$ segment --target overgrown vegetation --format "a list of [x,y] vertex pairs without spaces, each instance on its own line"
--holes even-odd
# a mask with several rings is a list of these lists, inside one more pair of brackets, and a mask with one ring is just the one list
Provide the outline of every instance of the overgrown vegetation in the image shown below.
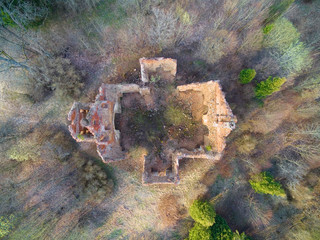
[[204,239],[209,240],[222,239],[220,240],[237,239],[249,240],[251,239],[244,234],[246,233],[233,232],[232,231],[225,220],[220,216],[216,214],[213,208],[209,203],[205,201],[195,200],[191,206],[189,210],[191,216],[196,222],[193,227],[189,231],[189,235],[188,240],[200,240]]
[[28,0],[22,1],[18,0],[8,1],[10,0],[5,0],[0,3],[0,23],[6,26],[15,27],[27,28],[31,27],[35,27],[41,24],[49,13],[49,9],[50,3],[46,0]]
[[81,88],[84,86],[83,81],[84,73],[76,70],[74,66],[71,63],[69,59],[64,58],[60,57],[57,57],[53,59],[47,58],[41,58],[36,60],[36,63],[38,66],[37,70],[32,72],[30,79],[34,87],[34,92],[32,95],[34,99],[38,101],[43,99],[45,97],[44,94],[51,91],[55,91],[61,96],[69,96],[75,98],[79,97],[81,93]]
[[[25,0],[0,0],[0,139],[0,197],[1,235],[5,239],[170,239],[201,239],[246,239],[244,235],[230,229],[238,229],[256,239],[319,239],[319,213],[320,173],[319,168],[320,142],[319,137],[320,95],[319,60],[320,39],[319,24],[320,20],[319,1],[289,0],[256,1],[224,0],[219,1],[199,0],[184,1],[142,0],[133,1],[115,0]],[[169,86],[161,86],[162,80],[153,75],[151,86],[160,90],[156,100],[162,107],[156,112],[134,109],[132,130],[139,129],[134,137],[134,149],[144,149],[131,151],[127,160],[106,165],[99,160],[95,147],[88,144],[77,144],[68,134],[66,116],[73,101],[92,102],[101,83],[139,83],[139,57],[170,57],[178,60],[177,80],[169,88],[187,83],[220,80],[227,99],[238,120],[236,128],[228,138],[223,158],[218,162],[184,159],[180,163],[181,184],[174,186],[141,186],[142,161],[151,149],[160,150],[162,139],[169,138],[191,141],[203,134],[191,117],[187,101],[178,104],[166,95]],[[181,210],[188,207],[192,201],[204,197],[215,203],[215,224],[207,228],[196,222],[193,229],[188,213]],[[239,73],[247,67],[255,70],[256,74],[250,84],[239,85]],[[20,216],[18,224],[10,220],[11,214]],[[148,139],[150,147],[142,146],[141,138]],[[257,193],[251,186],[250,182],[262,193]],[[205,146],[205,151],[212,152],[211,146]],[[269,193],[284,196],[288,197],[271,197]],[[174,196],[174,201],[163,196]],[[263,175],[269,171],[273,177]]]

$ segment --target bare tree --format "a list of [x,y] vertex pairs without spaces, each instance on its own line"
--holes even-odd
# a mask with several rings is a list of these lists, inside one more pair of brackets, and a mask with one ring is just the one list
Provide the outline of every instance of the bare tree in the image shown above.
[[25,61],[21,62],[16,60],[8,54],[3,50],[0,50],[0,72],[2,72],[8,70],[12,68],[21,68],[30,71],[31,69],[27,64],[27,62]]

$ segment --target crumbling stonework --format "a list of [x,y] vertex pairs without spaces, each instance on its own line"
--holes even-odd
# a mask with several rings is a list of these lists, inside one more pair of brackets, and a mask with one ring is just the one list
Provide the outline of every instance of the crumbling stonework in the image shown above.
[[225,139],[235,127],[237,120],[229,106],[225,98],[225,96],[218,81],[210,81],[202,83],[194,83],[186,85],[178,86],[178,90],[182,92],[185,91],[200,92],[203,94],[204,100],[203,104],[208,107],[208,111],[202,118],[202,123],[208,127],[209,132],[208,136],[205,136],[205,146],[210,146],[213,151],[220,153],[224,150],[226,144]]
[[154,76],[161,75],[163,80],[174,81],[176,75],[177,69],[177,61],[176,59],[166,58],[150,58],[152,59],[144,58],[140,58],[139,60],[141,68],[141,78],[142,82],[146,83],[149,82],[152,75]]
[[[70,122],[69,129],[72,136],[77,142],[95,142],[97,146],[97,151],[104,162],[108,162],[117,161],[126,158],[126,152],[122,151],[120,143],[121,133],[115,126],[115,114],[121,114],[121,97],[126,93],[138,93],[144,98],[148,109],[154,107],[150,89],[148,85],[152,79],[158,76],[163,81],[173,82],[175,78],[177,69],[177,62],[175,59],[159,58],[150,59],[140,58],[142,85],[134,84],[102,84],[96,97],[95,102],[90,104],[74,103],[69,113],[68,118]],[[176,140],[170,139],[163,144],[161,154],[150,152],[145,157],[142,180],[144,184],[179,183],[179,161],[184,158],[205,159],[209,159],[213,161],[218,161],[221,157],[226,144],[225,139],[230,133],[235,126],[236,118],[233,114],[225,98],[224,94],[218,81],[211,81],[203,83],[195,83],[176,87],[180,94],[187,93],[191,96],[195,93],[194,102],[190,101],[191,108],[197,109],[203,105],[207,111],[203,113],[198,111],[196,118],[202,119],[202,124],[208,128],[208,135],[204,136],[204,145],[192,151],[189,151],[180,147]],[[212,151],[204,150],[207,146],[211,147]],[[198,103],[200,98],[203,103]]]
[[114,85],[112,84],[102,84],[99,90],[99,94],[96,96],[95,103],[90,104],[74,103],[69,113],[68,118],[71,123],[69,126],[69,130],[74,139],[79,142],[95,142],[97,145],[97,151],[101,158],[106,162],[117,161],[125,158],[125,154],[122,150],[120,144],[120,132],[115,127],[114,121],[115,119],[115,114],[121,113],[120,97],[125,93],[139,92],[142,91],[145,95],[144,89],[135,84]]

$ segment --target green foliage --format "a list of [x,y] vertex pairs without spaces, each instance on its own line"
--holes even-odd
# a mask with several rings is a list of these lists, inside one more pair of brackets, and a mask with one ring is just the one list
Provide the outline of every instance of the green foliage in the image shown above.
[[1,19],[0,23],[4,24],[6,26],[13,26],[17,25],[15,23],[9,15],[9,14],[4,11],[5,10],[0,9],[0,17]]
[[296,73],[301,71],[309,65],[311,65],[312,61],[310,57],[310,51],[303,43],[299,41],[300,34],[290,21],[284,18],[278,20],[272,24],[268,24],[264,29],[265,36],[264,41],[264,46],[274,49],[271,53],[272,57],[276,60],[283,71],[287,74]]
[[49,1],[30,0],[26,1],[12,0],[14,1],[10,1],[4,2],[2,7],[0,7],[0,24],[3,24],[5,26],[17,27],[17,26],[21,27],[22,26],[26,28],[36,27],[40,25],[44,20],[50,11],[51,5]]
[[164,116],[164,117],[167,123],[174,126],[186,125],[190,125],[192,121],[192,117],[180,106],[171,104],[165,109]]
[[11,215],[7,217],[5,216],[0,216],[0,238],[2,238],[6,236],[11,232],[14,227],[14,225],[16,221],[16,217],[12,214]]
[[250,240],[252,239],[243,232],[240,234],[237,230],[234,232],[233,239],[234,240]]
[[241,84],[245,84],[249,83],[253,80],[256,75],[256,71],[253,69],[244,69],[240,72],[239,76],[239,80]]
[[205,150],[209,152],[212,151],[212,147],[210,145],[206,145],[208,146],[205,146]]
[[215,222],[215,218],[216,214],[212,206],[207,202],[202,201],[198,200],[195,200],[191,206],[189,210],[189,212],[191,216],[196,222],[201,224],[206,227],[212,226]]
[[152,83],[156,83],[156,82],[160,81],[160,76],[156,76],[152,75],[150,78],[150,82]]
[[250,237],[246,236],[245,233],[241,233],[241,235],[238,231],[232,232],[232,231],[225,220],[220,216],[216,214],[215,219],[215,223],[211,226],[210,227],[206,227],[197,222],[196,222],[194,226],[189,232],[189,236],[188,240],[201,240],[205,239],[212,240],[250,240]]
[[270,95],[275,92],[279,91],[282,85],[286,82],[286,78],[282,78],[276,77],[272,78],[270,75],[268,79],[257,84],[256,88],[255,89],[255,96],[259,99],[265,98],[265,97]]
[[269,194],[284,197],[285,195],[284,189],[283,189],[281,184],[280,183],[275,181],[274,179],[269,173],[265,172],[261,172],[260,174],[255,174],[257,175],[252,176],[249,182],[251,186],[255,191],[256,192],[262,194]]
[[232,231],[225,220],[220,216],[218,215],[216,215],[215,219],[215,223],[212,227],[211,226],[213,239],[219,239],[228,240],[232,240],[233,238],[233,233]]
[[78,134],[77,137],[78,139],[83,140],[85,139],[83,135],[82,134]]
[[267,18],[265,22],[268,23],[272,22],[278,19],[291,5],[295,0],[276,0],[274,4],[270,7],[269,12],[269,17]]
[[287,74],[300,72],[305,69],[311,66],[312,62],[312,60],[310,56],[310,50],[306,47],[304,43],[298,41],[296,42],[291,44],[283,54],[277,52],[273,54],[273,56],[279,64],[283,71],[287,73]]
[[272,29],[265,36],[263,43],[264,46],[270,48],[275,48],[278,52],[283,53],[294,43],[298,41],[300,37],[300,34],[291,22],[285,18],[282,18],[274,22]]
[[274,28],[275,24],[267,24],[263,29],[263,33],[265,34],[269,34],[272,29]]
[[188,240],[213,240],[216,238],[213,238],[211,229],[209,228],[211,227],[206,227],[202,225],[199,223],[195,223],[194,227],[193,228],[189,230],[189,236]]

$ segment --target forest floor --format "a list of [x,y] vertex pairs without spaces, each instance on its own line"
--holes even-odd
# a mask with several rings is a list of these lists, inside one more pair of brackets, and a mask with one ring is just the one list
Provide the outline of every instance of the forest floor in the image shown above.
[[[188,208],[195,199],[205,199],[214,205],[216,212],[224,218],[233,231],[243,232],[255,239],[319,239],[319,209],[320,183],[319,140],[320,86],[319,57],[320,35],[319,27],[320,13],[319,0],[307,1],[297,0],[280,14],[274,28],[284,25],[276,35],[277,39],[273,42],[263,32],[265,21],[270,14],[270,7],[281,1],[208,1],[198,0],[160,1],[131,1],[101,0],[92,9],[80,1],[76,8],[66,0],[40,27],[26,31],[11,28],[29,41],[27,46],[44,46],[51,56],[27,54],[27,60],[18,45],[1,39],[3,48],[12,55],[49,75],[52,82],[43,87],[40,77],[15,68],[0,73],[0,205],[0,217],[14,215],[15,219],[5,239],[185,239],[194,222],[189,215]],[[149,149],[145,144],[135,144],[133,137],[124,137],[123,147],[129,151],[129,159],[104,165],[96,152],[96,144],[77,143],[69,136],[67,115],[74,101],[93,102],[101,83],[139,83],[139,61],[140,57],[168,57],[177,59],[178,67],[175,85],[219,79],[228,102],[238,120],[237,127],[227,139],[227,146],[221,159],[217,164],[201,159],[180,161],[180,175],[181,181],[179,185],[142,185],[143,157]],[[281,183],[286,192],[286,197],[258,194],[251,187],[248,181],[252,175],[267,170]],[[261,101],[255,99],[254,90],[257,83],[265,80],[269,76],[286,77],[287,81],[281,90]],[[254,68],[258,74],[250,84],[242,85],[238,80],[240,71],[245,68]],[[200,103],[193,116],[197,119],[206,109],[201,107],[201,95],[190,99],[187,92],[181,99]],[[292,51],[278,52],[278,42],[285,45],[294,34],[300,36],[287,49],[297,45]],[[66,89],[73,91],[72,87],[81,82],[80,94],[69,94]],[[122,104],[132,106],[131,99],[137,96],[124,96]],[[189,143],[180,143],[191,148],[201,142],[200,137]],[[1,36],[10,36],[1,28]]]

